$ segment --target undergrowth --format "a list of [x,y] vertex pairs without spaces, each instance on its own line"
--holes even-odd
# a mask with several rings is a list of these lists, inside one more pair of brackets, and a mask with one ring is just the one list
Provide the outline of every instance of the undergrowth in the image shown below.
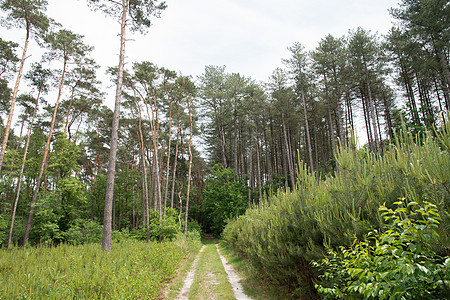
[[158,243],[154,242],[149,243],[133,240],[127,240],[114,244],[110,253],[102,251],[99,244],[89,244],[77,246],[67,245],[60,245],[56,247],[45,246],[34,248],[0,250],[0,299],[155,299],[162,284],[174,275],[183,258],[191,251],[195,251],[200,246],[198,237],[188,238],[186,242],[181,235],[175,241]]
[[395,203],[400,199],[404,198],[421,205],[425,202],[433,203],[442,220],[436,230],[440,237],[429,247],[438,255],[445,258],[450,254],[449,234],[450,218],[449,210],[450,200],[450,122],[446,122],[446,127],[422,137],[417,137],[405,132],[398,134],[392,144],[385,147],[383,155],[374,154],[366,149],[356,149],[354,142],[345,147],[341,146],[336,155],[337,171],[322,179],[318,179],[315,174],[311,174],[308,167],[301,163],[297,174],[297,183],[294,189],[285,191],[281,190],[261,201],[259,205],[248,209],[246,214],[228,222],[222,235],[224,242],[237,253],[246,258],[259,273],[271,279],[274,283],[288,288],[294,297],[309,299],[319,297],[313,283],[320,274],[312,268],[311,261],[323,259],[327,254],[326,249],[338,249],[342,246],[349,248],[355,237],[361,240],[370,230],[380,230],[386,223],[378,209],[383,205],[390,209],[395,209]]

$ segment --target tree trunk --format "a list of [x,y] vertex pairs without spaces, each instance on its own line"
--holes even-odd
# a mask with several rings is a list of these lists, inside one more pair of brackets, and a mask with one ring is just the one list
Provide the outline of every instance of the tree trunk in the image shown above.
[[[443,81],[443,90],[445,95],[445,99],[448,101],[449,98],[450,100],[450,90],[449,92],[450,86],[450,77],[449,64],[446,56],[442,48],[438,50],[439,55],[439,59],[442,67]],[[449,107],[448,103],[445,104],[447,104],[447,108]]]
[[[70,112],[74,97],[75,90],[78,84],[78,81],[72,88],[71,97],[69,102],[69,106],[66,115],[66,120],[65,124],[64,135],[68,134],[67,133],[68,128],[69,124],[69,120]],[[70,141],[70,138],[69,139]]]
[[143,175],[143,181],[142,179],[143,187],[142,185],[143,191],[143,201],[145,204],[146,218],[145,220],[146,224],[147,240],[147,244],[150,240],[149,225],[149,199],[148,195],[147,176],[147,170],[145,162],[144,140],[142,132],[142,117],[141,108],[139,102],[137,101],[137,97],[135,89],[133,87],[134,96],[134,100],[138,109],[139,113],[138,130],[138,141],[140,150],[141,158],[141,163]]
[[107,176],[107,183],[105,199],[105,204],[103,228],[102,249],[109,252],[111,249],[111,239],[112,229],[111,225],[112,217],[112,206],[114,190],[116,161],[116,155],[118,144],[118,136],[120,113],[120,107],[122,88],[125,53],[126,31],[127,10],[130,0],[122,0],[121,36],[120,47],[120,51],[118,71],[115,101],[115,108],[113,117],[112,128],[110,151]]
[[257,165],[257,180],[259,196],[258,203],[262,198],[262,192],[261,175],[260,156],[260,144],[258,134],[256,137],[256,147]]
[[12,120],[14,113],[14,109],[20,83],[23,71],[24,64],[26,59],[26,55],[28,47],[30,32],[30,24],[28,20],[26,20],[26,37],[23,50],[22,57],[20,63],[19,71],[17,77],[12,97],[11,102],[8,118],[1,149],[0,152],[0,173],[1,171],[2,165],[7,144]]
[[189,100],[188,96],[187,99],[187,103],[189,116],[190,128],[190,135],[188,147],[189,155],[189,160],[188,177],[187,194],[185,212],[185,220],[184,235],[185,240],[187,236],[187,232],[189,205],[190,191],[191,177],[192,165],[193,157],[191,147],[192,143],[193,129],[192,117],[191,112]]
[[381,137],[378,133],[376,119],[376,107],[371,90],[370,83],[370,81],[368,73],[366,72],[367,87],[369,99],[369,111],[368,111],[371,116],[371,120],[373,125],[373,132],[374,136],[375,148],[378,154],[381,155],[381,148],[379,138],[382,138]]
[[285,119],[285,115],[286,114],[282,113],[282,126],[286,152],[288,171],[289,169],[289,175],[291,183],[292,190],[295,186],[295,177],[292,159],[292,157],[288,140],[286,125]]
[[181,129],[181,122],[182,121],[178,120],[178,127],[176,144],[174,160],[173,174],[172,179],[171,201],[171,208],[175,207],[174,206],[174,195],[176,179],[176,172],[178,157],[177,158],[178,153],[179,137],[180,139]]
[[27,139],[25,144],[24,155],[23,155],[21,167],[18,179],[16,194],[16,196],[13,205],[11,215],[11,221],[9,234],[8,239],[8,243],[7,248],[11,247],[13,227],[14,227],[15,216],[21,188],[21,184],[24,168],[26,161],[27,153],[31,136],[33,126],[35,118],[38,108],[39,100],[41,92],[41,89],[39,89],[37,98],[34,111],[33,110],[33,114],[28,130],[27,135]]
[[252,132],[250,128],[249,130],[249,138],[250,142],[249,155],[249,175],[248,194],[248,203],[249,207],[251,206],[252,198],[252,193],[254,184],[253,181],[253,145],[252,140],[253,142]]
[[308,152],[309,156],[310,168],[311,173],[314,173],[314,170],[312,152],[311,139],[310,137],[308,120],[307,113],[305,97],[304,95],[304,91],[302,89],[301,93],[301,97],[302,97],[304,113],[305,121],[306,132],[307,142]]
[[53,113],[51,125],[48,138],[46,144],[38,178],[35,190],[31,204],[30,209],[28,220],[23,243],[24,247],[28,242],[29,236],[31,228],[32,221],[34,214],[35,204],[36,204],[43,175],[47,162],[47,157],[50,147],[51,140],[55,122],[58,107],[62,92],[62,88],[64,83],[64,79],[66,70],[67,61],[65,58],[63,68],[59,89],[58,95]]
[[164,203],[163,218],[165,219],[166,215],[166,211],[168,192],[169,181],[170,165],[170,160],[171,140],[171,131],[172,125],[171,121],[172,117],[172,100],[167,90],[166,86],[165,85],[165,90],[170,102],[169,114],[169,118],[168,123],[169,121],[168,138],[168,143],[167,158],[166,175],[165,184],[164,199]]
[[333,122],[332,114],[331,101],[328,90],[328,86],[326,74],[324,74],[325,88],[325,93],[327,100],[327,106],[329,122],[329,129],[333,155],[337,153],[336,140],[334,127]]

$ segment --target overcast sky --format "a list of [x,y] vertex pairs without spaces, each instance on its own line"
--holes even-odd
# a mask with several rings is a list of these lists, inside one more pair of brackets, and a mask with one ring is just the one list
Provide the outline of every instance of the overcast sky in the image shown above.
[[[392,20],[388,12],[389,7],[396,6],[398,0],[276,0],[166,0],[168,7],[162,14],[161,19],[154,19],[154,23],[147,34],[130,36],[133,40],[128,42],[126,51],[128,62],[147,60],[186,75],[200,76],[206,65],[225,65],[228,72],[237,72],[265,82],[276,67],[282,66],[281,59],[290,56],[286,48],[297,41],[303,44],[308,51],[314,49],[322,37],[329,33],[337,37],[347,34],[349,29],[355,29],[360,26],[373,32],[386,33],[390,29]],[[118,65],[119,40],[117,36],[120,31],[119,23],[111,18],[90,10],[84,0],[49,0],[48,14],[67,28],[84,36],[87,43],[95,47],[93,56],[102,67]]]
[[[397,0],[276,0],[166,0],[168,6],[159,19],[154,19],[153,25],[145,35],[137,34],[128,36],[131,40],[127,42],[126,50],[128,66],[133,62],[146,60],[178,72],[196,77],[201,74],[207,65],[226,66],[227,72],[234,72],[261,81],[266,81],[276,67],[282,67],[281,59],[290,57],[287,48],[297,41],[303,44],[307,50],[313,50],[321,39],[329,33],[337,37],[346,35],[349,29],[355,29],[360,26],[375,33],[386,34],[392,25],[392,19],[389,14],[388,9],[397,5]],[[85,0],[49,0],[47,14],[68,29],[74,32],[85,36],[85,43],[95,47],[92,56],[101,67],[99,75],[105,85],[110,84],[108,77],[104,74],[107,67],[118,65],[120,23],[100,12],[94,12],[87,7]],[[7,28],[1,28],[3,38],[13,40],[22,45],[24,32],[6,32]],[[109,91],[106,102],[108,106],[113,107],[113,93]],[[35,53],[33,59],[39,59],[34,51],[38,46],[30,45],[29,54]]]

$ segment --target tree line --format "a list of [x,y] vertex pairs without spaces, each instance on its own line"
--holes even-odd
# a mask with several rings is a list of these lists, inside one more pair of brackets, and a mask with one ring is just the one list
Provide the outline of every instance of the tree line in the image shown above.
[[[202,222],[210,229],[218,227],[202,213],[202,205],[210,208],[211,197],[203,197],[210,166],[220,163],[225,169],[232,169],[245,187],[245,197],[239,197],[248,205],[259,202],[263,195],[279,188],[293,188],[298,180],[297,174],[303,160],[318,179],[337,169],[335,156],[339,148],[351,146],[358,122],[362,122],[364,131],[356,134],[367,137],[367,149],[382,156],[384,147],[405,122],[407,130],[419,135],[443,122],[442,116],[449,108],[449,8],[445,0],[426,1],[401,0],[398,7],[389,11],[397,23],[384,37],[359,27],[342,37],[324,36],[314,50],[306,51],[299,41],[288,47],[291,56],[282,59],[283,67],[275,69],[267,82],[259,82],[237,73],[228,73],[225,66],[207,66],[200,77],[184,76],[148,61],[136,62],[124,66],[127,30],[144,32],[151,24],[151,18],[159,16],[166,6],[164,2],[141,0],[104,1],[92,0],[87,1],[94,9],[101,10],[121,21],[121,61],[108,71],[116,83],[115,106],[114,112],[103,104],[102,84],[97,78],[98,64],[89,56],[93,48],[83,42],[83,36],[61,27],[45,14],[47,0],[0,0],[4,17],[2,24],[8,27],[20,27],[26,37],[20,58],[16,55],[19,45],[12,41],[0,40],[0,95],[1,115],[0,192],[2,245],[67,241],[67,233],[74,225],[85,229],[91,224],[105,224],[103,248],[110,249],[111,230],[143,232],[144,239],[161,238],[162,234],[151,234],[152,219],[161,226],[169,215],[185,233],[190,219]],[[34,38],[46,52],[41,61],[25,68],[29,38]],[[24,84],[28,85],[28,92],[21,92]],[[56,101],[48,96],[56,94]],[[15,115],[18,124],[12,124]]]

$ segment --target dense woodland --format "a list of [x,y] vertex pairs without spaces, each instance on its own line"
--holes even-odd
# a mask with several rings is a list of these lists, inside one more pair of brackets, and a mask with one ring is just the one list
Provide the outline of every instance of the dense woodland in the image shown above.
[[[335,155],[339,146],[346,147],[357,122],[364,122],[364,131],[356,134],[367,137],[367,146],[370,151],[381,155],[403,120],[410,132],[419,133],[442,125],[443,117],[448,109],[450,80],[448,61],[449,50],[448,5],[445,1],[402,1],[399,8],[390,11],[397,26],[384,36],[359,28],[350,30],[344,37],[324,36],[315,49],[308,51],[298,42],[288,47],[292,56],[282,59],[285,67],[274,70],[269,82],[259,82],[239,74],[226,72],[226,66],[206,66],[203,74],[197,78],[185,77],[150,62],[131,62],[123,72],[112,220],[113,230],[133,230],[145,227],[150,211],[155,211],[159,219],[165,219],[168,207],[185,212],[188,185],[191,205],[190,218],[203,222],[201,211],[202,194],[211,165],[220,164],[225,168],[232,168],[246,186],[248,203],[257,203],[264,193],[278,188],[295,186],[299,162],[303,160],[317,177],[322,177],[337,169]],[[93,46],[84,43],[81,35],[59,26],[45,15],[46,1],[1,1],[4,27],[21,27],[26,43],[36,40],[46,51],[41,62],[24,68],[27,46],[1,39],[1,125],[3,144],[0,156],[1,177],[2,245],[6,245],[12,212],[16,211],[12,241],[23,244],[25,233],[30,234],[32,243],[64,241],[63,235],[75,224],[91,221],[101,224],[103,220],[108,163],[113,112],[103,104],[102,85],[96,77],[98,66],[89,56]],[[150,14],[165,9],[150,1],[137,1],[135,9]],[[110,68],[111,78],[117,77],[118,67]],[[48,95],[57,95],[56,104]],[[192,155],[192,167],[189,171],[190,151]],[[17,123],[11,124],[14,115]]]
[[[90,242],[89,231],[99,238],[102,226],[110,221],[112,230],[146,240],[162,240],[191,227],[220,234],[228,219],[242,214],[256,204],[268,205],[269,194],[298,189],[310,174],[316,182],[347,172],[339,155],[360,149],[366,157],[382,158],[398,138],[398,133],[408,133],[415,142],[435,137],[446,124],[450,98],[449,46],[450,5],[446,0],[401,0],[398,7],[390,10],[395,26],[383,35],[360,28],[350,29],[347,35],[340,37],[324,36],[315,49],[305,49],[300,41],[288,46],[290,57],[281,58],[284,67],[274,70],[268,82],[258,82],[240,73],[228,73],[225,66],[206,66],[200,77],[184,76],[148,61],[128,62],[124,68],[125,53],[121,51],[121,63],[108,71],[117,86],[114,111],[104,105],[104,83],[97,79],[98,65],[90,56],[93,45],[86,45],[82,36],[46,17],[46,0],[0,0],[3,30],[14,27],[21,29],[24,44],[0,39],[0,129],[2,140],[0,159],[0,246]],[[124,46],[126,30],[144,32],[151,24],[151,18],[163,16],[166,3],[146,0],[116,1],[88,0],[87,5],[122,22],[121,38]],[[40,62],[27,65],[28,43],[37,42],[45,52]],[[443,200],[439,213],[448,213],[448,182],[440,185]],[[368,142],[357,147],[355,134]],[[360,123],[364,131],[354,132]]]

